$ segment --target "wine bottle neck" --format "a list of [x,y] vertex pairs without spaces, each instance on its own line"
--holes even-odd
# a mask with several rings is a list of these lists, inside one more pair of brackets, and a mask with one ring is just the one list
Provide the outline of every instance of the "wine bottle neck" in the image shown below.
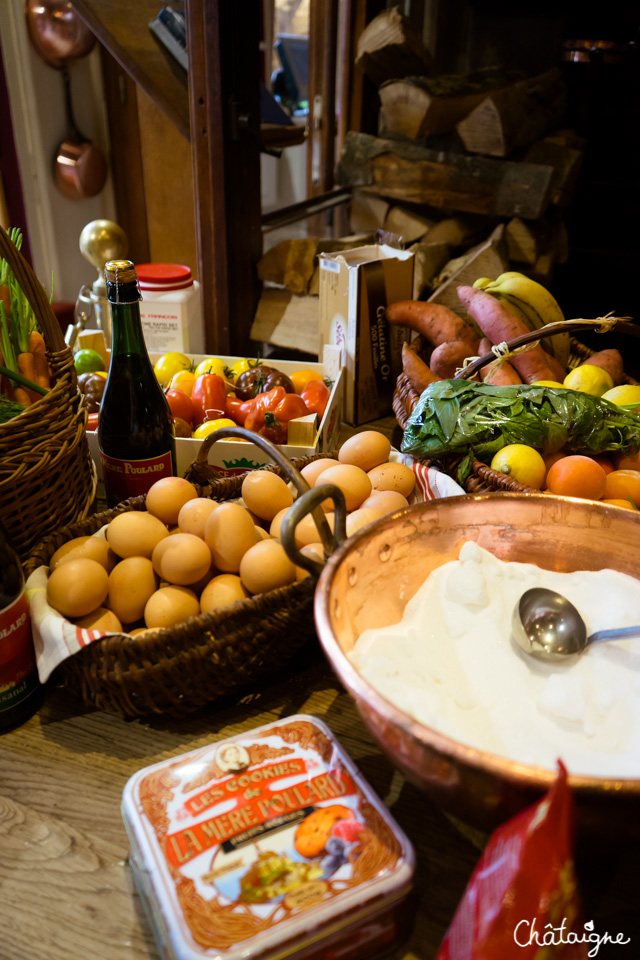
[[143,333],[140,314],[139,302],[111,304],[112,320],[112,357],[136,354],[144,356],[147,354]]

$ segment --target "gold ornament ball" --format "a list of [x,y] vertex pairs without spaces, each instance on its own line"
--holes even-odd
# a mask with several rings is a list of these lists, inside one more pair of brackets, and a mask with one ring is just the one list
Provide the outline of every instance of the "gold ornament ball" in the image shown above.
[[100,219],[89,222],[83,229],[79,239],[79,247],[82,254],[101,273],[107,261],[122,259],[126,254],[128,247],[127,237],[123,229],[113,221],[105,219]]

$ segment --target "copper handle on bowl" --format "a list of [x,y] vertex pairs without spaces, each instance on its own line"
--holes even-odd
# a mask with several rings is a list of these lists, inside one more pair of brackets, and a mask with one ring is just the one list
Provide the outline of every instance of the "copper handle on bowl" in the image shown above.
[[[247,440],[265,451],[295,486],[300,494],[305,494],[311,490],[308,484],[297,469],[276,445],[261,435],[242,427],[224,427],[210,433],[203,441],[198,451],[197,461],[201,463],[207,463],[209,451],[215,442],[229,438],[235,438]],[[331,553],[334,545],[332,532],[318,501],[318,505],[311,511],[317,526],[325,551]]]
[[307,514],[312,513],[315,520],[317,510],[325,499],[332,499],[335,506],[335,516],[333,538],[333,543],[331,549],[327,551],[327,545],[323,540],[323,544],[326,554],[331,553],[341,545],[346,538],[346,505],[344,495],[340,488],[333,484],[322,484],[301,495],[289,509],[283,520],[280,533],[281,542],[290,560],[318,578],[323,569],[323,565],[301,553],[295,542],[295,528]]

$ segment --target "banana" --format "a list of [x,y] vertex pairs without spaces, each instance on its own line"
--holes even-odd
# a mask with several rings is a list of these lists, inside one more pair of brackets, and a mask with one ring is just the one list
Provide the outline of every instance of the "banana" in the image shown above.
[[473,288],[484,289],[495,282],[489,278],[478,278],[473,284]]
[[[533,330],[545,324],[564,321],[564,316],[556,300],[545,287],[530,278],[515,272],[502,274],[494,283],[484,289],[491,294],[498,293],[507,299],[512,306],[516,306],[530,317]],[[555,335],[551,340],[554,355],[561,365],[566,369],[569,352],[569,334]]]

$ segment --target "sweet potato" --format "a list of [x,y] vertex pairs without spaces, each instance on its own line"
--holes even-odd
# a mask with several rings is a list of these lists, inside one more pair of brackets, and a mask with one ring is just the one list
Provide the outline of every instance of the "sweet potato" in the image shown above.
[[[459,298],[483,333],[496,345],[506,341],[510,341],[529,332],[525,325],[502,303],[480,289],[467,286],[459,286],[457,290]],[[510,358],[510,362],[525,383],[530,383],[540,380],[557,380],[556,369],[549,362],[549,355],[538,345]]]
[[624,374],[622,357],[620,353],[617,349],[606,349],[595,353],[583,362],[587,364],[597,366],[607,371],[611,376],[615,385],[620,385],[623,381]]
[[405,342],[402,346],[402,362],[403,370],[412,387],[420,394],[424,391],[429,384],[440,379],[430,368],[412,347]]
[[431,370],[440,377],[444,379],[453,378],[457,370],[463,366],[463,361],[468,357],[477,356],[478,341],[454,340],[448,340],[436,347],[431,355],[430,362]]
[[[478,371],[481,381],[496,385],[517,385],[523,383],[518,374],[508,361],[503,361],[499,364],[497,360],[489,363]],[[484,337],[480,342],[478,349],[479,356],[484,356],[491,351],[492,346],[491,342],[488,338]]]
[[478,334],[472,321],[466,318],[462,318],[445,306],[429,302],[408,300],[394,303],[386,307],[386,318],[389,323],[408,327],[417,332],[433,345],[438,346],[447,341],[455,340],[459,341],[466,340],[474,342],[478,340]]

